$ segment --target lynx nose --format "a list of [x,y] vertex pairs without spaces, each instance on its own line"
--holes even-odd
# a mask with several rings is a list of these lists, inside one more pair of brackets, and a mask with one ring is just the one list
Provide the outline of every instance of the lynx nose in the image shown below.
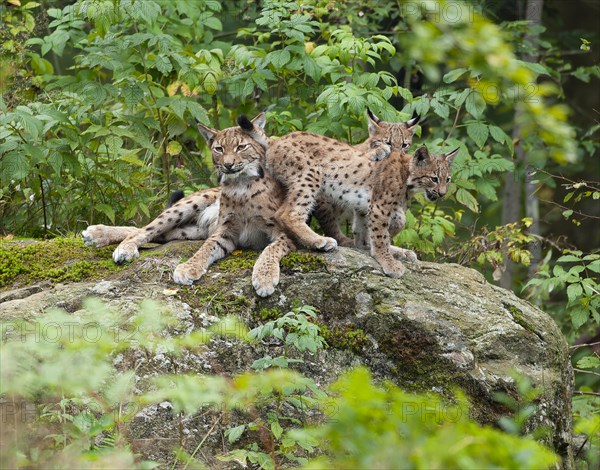
[[232,163],[224,163],[223,166],[224,166],[226,170],[231,171],[233,167],[234,164]]

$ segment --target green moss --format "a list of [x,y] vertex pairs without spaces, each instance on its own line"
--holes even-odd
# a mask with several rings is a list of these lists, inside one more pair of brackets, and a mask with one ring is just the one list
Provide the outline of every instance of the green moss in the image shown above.
[[325,325],[320,325],[321,334],[331,348],[350,350],[357,353],[361,351],[364,346],[368,344],[367,335],[363,330],[354,328],[352,324],[346,326],[329,328]]
[[276,320],[277,319],[284,315],[284,312],[279,309],[275,308],[263,308],[258,311],[253,312],[252,316],[259,320],[266,321]]
[[97,277],[120,270],[119,266],[115,265],[112,259],[112,247],[107,247],[98,249],[85,246],[79,238],[57,238],[49,241],[0,241],[0,288],[10,285],[21,286],[44,280],[55,282],[74,282]]
[[521,310],[512,305],[508,307],[510,311],[514,321],[528,331],[532,333],[537,334],[535,329],[530,323],[526,321]]
[[220,270],[227,271],[239,270],[252,269],[259,255],[259,253],[255,251],[247,251],[235,250],[231,255],[217,262],[216,265]]
[[319,256],[313,254],[297,251],[294,252],[290,253],[283,258],[280,263],[281,267],[287,270],[305,273],[310,272],[324,270],[325,268],[325,261]]

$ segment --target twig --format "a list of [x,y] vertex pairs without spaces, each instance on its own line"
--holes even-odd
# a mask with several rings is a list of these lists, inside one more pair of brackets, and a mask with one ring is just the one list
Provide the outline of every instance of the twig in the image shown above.
[[452,127],[449,132],[447,136],[444,140],[444,143],[449,139],[457,125],[457,124],[461,109],[462,109],[462,105],[460,105],[457,109],[454,121]]
[[562,205],[550,200],[540,199],[541,202],[544,202],[553,205],[557,206],[562,209],[569,210],[576,214],[577,214],[585,218],[589,218],[596,219],[600,220],[600,217],[588,214],[583,213],[581,212]]
[[600,376],[600,373],[595,372],[586,370],[578,369],[579,368],[574,368],[574,371],[582,373],[590,374],[598,376]]
[[577,345],[569,346],[570,349],[578,349],[584,347],[599,345],[600,345],[600,341],[597,342],[581,344]]
[[580,395],[584,395],[599,396],[600,398],[600,393],[596,392],[579,391],[575,391],[572,393]]
[[188,460],[183,468],[183,470],[187,469],[188,466],[190,461],[194,458],[196,454],[209,436],[211,434],[215,427],[220,421],[223,415],[222,413],[215,421],[211,427],[192,453],[190,459]]

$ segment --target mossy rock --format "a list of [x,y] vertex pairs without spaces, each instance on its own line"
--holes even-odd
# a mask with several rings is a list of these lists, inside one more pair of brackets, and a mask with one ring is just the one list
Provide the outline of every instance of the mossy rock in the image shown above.
[[[528,430],[546,428],[550,430],[548,444],[564,457],[565,468],[571,465],[571,399],[573,379],[567,343],[551,317],[512,293],[487,283],[480,273],[457,265],[420,262],[407,265],[407,272],[401,280],[386,277],[376,262],[364,252],[341,248],[331,253],[295,252],[284,258],[280,283],[272,296],[266,299],[257,297],[251,285],[251,267],[258,254],[254,252],[238,252],[214,265],[203,278],[192,286],[176,286],[169,277],[175,266],[192,255],[203,242],[174,242],[142,251],[140,258],[122,268],[112,265],[110,248],[94,250],[72,239],[35,243],[5,242],[0,245],[0,254],[3,258],[4,287],[0,292],[0,320],[29,318],[55,306],[77,312],[84,297],[92,295],[102,298],[110,307],[129,313],[142,298],[157,299],[181,318],[181,328],[198,328],[225,314],[237,314],[251,327],[279,317],[295,305],[312,305],[319,310],[319,325],[330,347],[315,356],[306,357],[300,370],[324,385],[336,379],[342,371],[357,365],[367,365],[378,380],[390,380],[406,390],[433,392],[452,397],[461,389],[471,404],[471,414],[478,422],[494,425],[499,417],[508,413],[493,397],[497,391],[517,396],[512,371],[528,376],[541,391],[537,411],[528,422]],[[277,345],[253,344],[231,341],[212,342],[205,353],[225,374],[235,374],[249,369],[253,361],[267,354],[274,356],[282,351]],[[131,436],[163,442],[177,435],[177,420],[160,411],[132,424]],[[204,373],[202,355],[177,363],[177,370]],[[148,362],[143,369],[145,374],[162,370],[165,364]],[[215,442],[215,452],[219,451],[220,442]],[[211,453],[210,445],[204,451],[207,456]]]

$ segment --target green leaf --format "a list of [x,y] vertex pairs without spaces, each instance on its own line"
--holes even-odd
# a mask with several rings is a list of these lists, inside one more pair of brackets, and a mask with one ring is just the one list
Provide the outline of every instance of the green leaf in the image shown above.
[[303,61],[304,65],[304,71],[313,81],[318,82],[321,76],[321,68],[313,58],[309,56],[306,56]]
[[203,20],[204,26],[213,29],[213,30],[222,31],[223,27],[221,21],[217,18],[213,16],[209,16],[211,17],[206,18]]
[[265,58],[272,63],[277,69],[281,69],[290,61],[291,57],[290,52],[286,49],[278,50],[270,52]]
[[499,143],[503,143],[506,141],[508,137],[506,133],[499,127],[498,126],[490,125],[489,128],[490,133],[492,137],[495,141]]
[[0,160],[0,173],[3,185],[8,185],[11,180],[20,180],[28,176],[30,169],[30,165],[28,159],[23,154],[17,153],[11,153],[3,156]]
[[228,443],[233,443],[237,441],[241,436],[245,430],[247,425],[243,424],[229,429],[225,431],[225,435],[228,439]]
[[571,320],[575,330],[579,329],[580,327],[588,321],[589,315],[588,311],[582,308],[579,308],[571,313]]
[[600,367],[600,359],[596,356],[586,356],[582,358],[577,362],[577,367],[583,369],[591,369],[595,368]]
[[167,146],[166,153],[172,156],[174,156],[180,154],[182,149],[182,145],[177,141],[170,141]]
[[489,133],[488,126],[481,123],[477,122],[475,123],[471,123],[467,125],[467,132],[470,138],[477,144],[479,148],[483,147],[488,137]]
[[457,191],[455,196],[457,201],[461,204],[465,206],[475,213],[479,213],[478,203],[475,197],[469,192],[463,188],[459,188]]
[[473,117],[477,119],[481,118],[484,111],[485,111],[486,105],[485,101],[478,92],[474,90],[470,90],[466,98],[465,103],[465,108]]
[[109,154],[115,154],[122,148],[123,144],[123,140],[119,137],[115,135],[110,135],[106,137],[105,142],[106,147]]
[[279,440],[281,437],[283,433],[283,429],[277,420],[276,422],[271,423],[271,430],[275,438]]
[[52,152],[48,158],[48,162],[53,169],[56,175],[60,174],[63,162],[63,159],[61,154],[57,152]]
[[160,55],[156,57],[155,61],[155,65],[156,69],[160,71],[163,75],[167,75],[172,71],[173,67],[168,57],[164,55]]
[[570,284],[567,288],[567,295],[570,303],[571,302],[572,302],[578,298],[583,294],[583,288],[581,284],[579,283],[572,283],[574,284]]
[[445,83],[451,83],[455,81],[466,72],[469,71],[465,68],[459,68],[446,73],[443,77],[444,84]]
[[112,206],[108,204],[102,203],[100,204],[96,204],[94,207],[99,211],[106,215],[113,224],[115,223],[115,212]]

